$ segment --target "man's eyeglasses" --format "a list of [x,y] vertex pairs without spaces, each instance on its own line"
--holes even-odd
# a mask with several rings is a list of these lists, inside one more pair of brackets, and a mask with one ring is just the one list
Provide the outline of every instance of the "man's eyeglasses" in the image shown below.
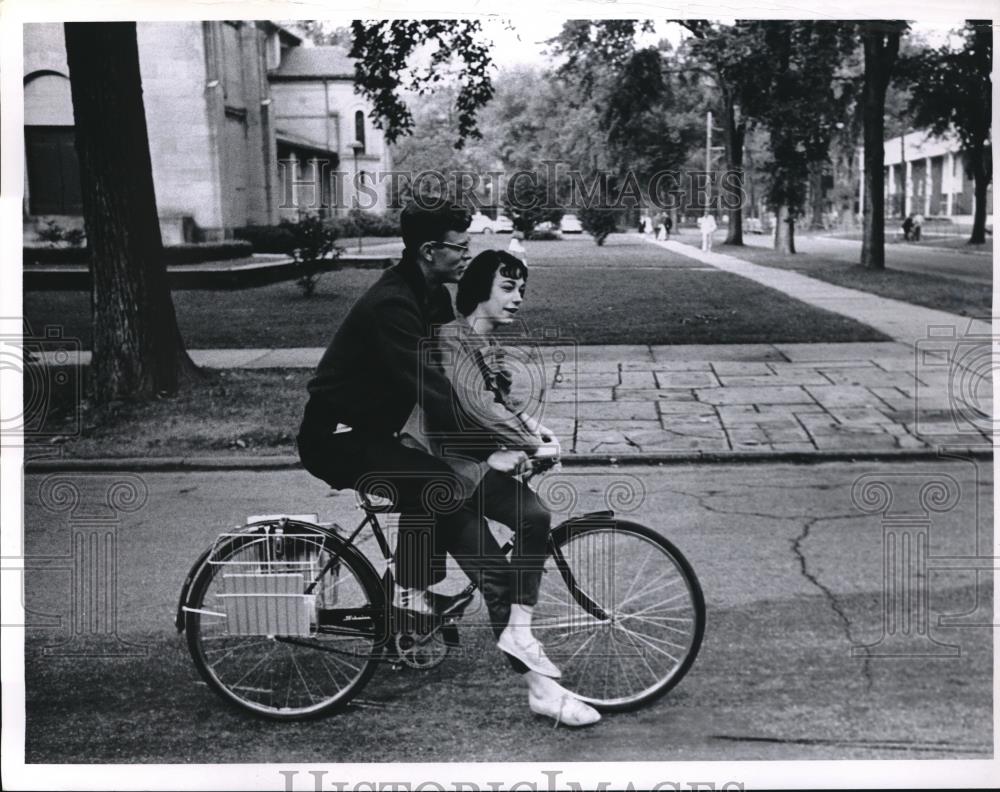
[[444,247],[464,253],[469,253],[469,244],[461,245],[442,241],[440,242],[434,242],[435,246]]

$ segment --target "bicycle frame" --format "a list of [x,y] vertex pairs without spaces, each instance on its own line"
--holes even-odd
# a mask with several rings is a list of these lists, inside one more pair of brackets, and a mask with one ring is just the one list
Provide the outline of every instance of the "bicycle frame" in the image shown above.
[[[386,604],[391,601],[393,581],[393,555],[384,531],[376,516],[379,511],[390,511],[372,503],[368,495],[360,494],[365,515],[350,535],[344,538],[333,533],[325,526],[282,518],[276,522],[259,523],[246,527],[247,533],[261,529],[261,525],[273,524],[276,531],[284,532],[291,524],[306,526],[320,534],[329,534],[337,539],[335,545],[352,548],[356,548],[354,541],[366,526],[370,526],[375,540],[386,563],[386,571],[380,578],[370,560],[362,553],[356,553],[367,565],[373,577],[381,580]],[[614,521],[614,511],[607,510],[584,514],[568,519],[554,528],[549,537],[549,550],[569,590],[579,605],[599,620],[607,620],[607,614],[577,583],[568,564],[558,548],[552,540],[552,536],[560,529],[571,524],[598,521]],[[185,628],[185,615],[191,584],[202,568],[208,563],[214,544],[198,557],[183,583],[176,613],[175,626],[181,634]],[[342,556],[341,548],[334,546],[326,563],[305,590],[305,594],[311,594],[320,580],[330,571]],[[472,594],[479,586],[471,580],[461,594]],[[507,554],[515,545],[511,538],[500,549]]]

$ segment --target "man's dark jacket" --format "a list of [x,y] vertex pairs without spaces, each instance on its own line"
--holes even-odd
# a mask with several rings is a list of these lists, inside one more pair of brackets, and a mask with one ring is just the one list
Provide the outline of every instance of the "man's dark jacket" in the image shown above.
[[310,397],[306,410],[306,424],[314,431],[329,431],[339,422],[360,430],[391,434],[401,429],[418,400],[427,414],[447,432],[461,433],[462,429],[452,388],[440,368],[427,364],[433,327],[455,319],[450,296],[443,285],[430,289],[417,263],[404,255],[402,262],[386,271],[351,308],[320,361],[315,375],[308,385]]

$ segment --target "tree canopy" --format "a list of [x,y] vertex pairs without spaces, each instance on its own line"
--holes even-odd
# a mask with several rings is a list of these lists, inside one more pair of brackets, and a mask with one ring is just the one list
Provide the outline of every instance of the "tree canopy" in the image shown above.
[[[455,20],[353,20],[351,27],[353,38],[350,56],[356,60],[355,81],[357,88],[373,105],[373,120],[384,131],[387,142],[393,143],[413,129],[413,117],[405,98],[407,90],[422,95],[444,79],[447,66],[457,66],[454,77],[459,87],[455,100],[458,130],[455,146],[461,147],[467,138],[480,137],[476,114],[492,97],[494,90],[490,72],[492,65],[489,43],[481,40],[482,26],[478,20],[459,19]],[[430,53],[426,66],[414,65],[412,59],[422,48]]]

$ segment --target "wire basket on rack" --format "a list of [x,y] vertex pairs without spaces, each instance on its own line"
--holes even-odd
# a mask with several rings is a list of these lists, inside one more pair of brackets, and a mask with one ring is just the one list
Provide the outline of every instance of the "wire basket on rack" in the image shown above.
[[208,560],[209,564],[219,566],[222,585],[216,593],[219,608],[225,617],[226,631],[229,635],[310,636],[316,633],[318,608],[330,608],[336,601],[336,587],[340,564],[335,564],[323,577],[320,585],[315,585],[330,558],[321,535],[314,533],[289,533],[277,528],[255,534],[231,533],[219,535]]

